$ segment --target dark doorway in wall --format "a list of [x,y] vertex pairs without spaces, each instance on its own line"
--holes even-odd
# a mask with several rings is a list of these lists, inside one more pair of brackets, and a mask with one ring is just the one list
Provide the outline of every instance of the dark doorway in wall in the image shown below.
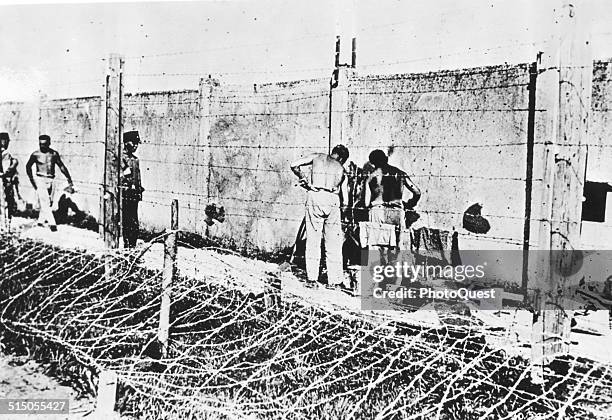
[[585,181],[584,193],[585,200],[582,207],[582,221],[600,222],[604,222],[605,219],[607,192],[612,191],[612,187],[607,183]]

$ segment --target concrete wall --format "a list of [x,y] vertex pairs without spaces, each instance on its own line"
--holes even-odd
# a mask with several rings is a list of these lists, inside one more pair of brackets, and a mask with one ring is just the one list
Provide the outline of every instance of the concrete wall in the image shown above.
[[[40,133],[50,135],[52,143],[51,147],[57,150],[60,154],[73,179],[78,192],[74,196],[78,206],[98,219],[100,208],[100,193],[104,170],[104,150],[105,122],[104,103],[100,97],[91,97],[87,98],[65,99],[42,101],[40,105]],[[59,181],[56,187],[62,189],[67,185],[62,174],[57,172],[56,177]],[[38,136],[34,135],[30,145],[30,152],[38,148]],[[21,178],[26,182],[26,178]]]
[[[181,228],[231,239],[238,245],[269,250],[291,245],[303,214],[304,191],[297,187],[288,163],[310,152],[327,152],[330,100],[328,79],[322,79],[262,85],[222,85],[208,78],[198,89],[125,95],[123,107],[124,130],[139,129],[143,143],[139,150],[145,190],[140,219],[147,228],[164,229],[168,224],[170,199],[179,198]],[[389,152],[390,163],[404,169],[424,192],[418,207],[424,226],[460,231],[460,246],[465,249],[520,249],[523,240],[528,104],[528,65],[518,65],[418,74],[363,77],[348,71],[334,92],[332,120],[333,142],[339,139],[349,145],[352,161],[361,167],[374,147]],[[81,205],[98,217],[99,198],[95,195],[103,174],[104,109],[102,100],[98,97],[44,101],[40,104],[0,103],[0,129],[9,131],[13,139],[11,150],[21,160],[20,173],[31,151],[36,148],[38,132],[49,133],[78,184]],[[611,65],[600,61],[595,66],[587,180],[612,182],[610,126]],[[551,104],[547,102],[543,75],[539,76],[536,102],[532,229],[532,246],[537,249],[540,222],[544,214],[538,203],[547,188],[542,182],[543,144],[551,138]],[[479,201],[492,227],[488,235],[471,235],[460,227],[464,209]],[[609,243],[612,227],[608,217],[605,223],[583,222],[583,246],[600,247]],[[203,222],[205,204],[216,200],[227,209],[227,222],[209,229]],[[25,197],[34,200],[30,190]],[[28,185],[24,175],[21,184]]]
[[[422,199],[416,209],[423,215],[421,221],[425,226],[460,231],[462,247],[484,249],[506,249],[519,248],[522,242],[525,199],[525,175],[529,69],[527,65],[520,65],[419,74],[384,76],[352,77],[348,82],[350,122],[349,146],[354,161],[359,165],[364,164],[371,149],[379,148],[388,153],[390,163],[405,170],[422,191]],[[488,234],[475,237],[461,227],[463,212],[473,203],[483,204],[483,213],[490,221],[491,229]]]
[[213,227],[213,234],[243,246],[267,249],[291,245],[302,217],[304,197],[300,189],[295,186],[288,164],[294,159],[313,150],[327,152],[327,126],[329,102],[329,85],[326,79],[254,86],[222,86],[213,80],[206,80],[198,90],[127,95],[124,101],[124,131],[139,129],[143,142],[138,152],[145,190],[141,211],[142,225],[158,229],[168,225],[170,199],[178,197],[180,204],[180,227],[205,234],[204,209],[208,202],[214,201],[223,205],[227,213],[226,223]]
[[[9,132],[11,138],[10,151],[19,161],[18,172],[20,176],[20,191],[27,202],[36,203],[36,198],[25,171],[25,166],[31,153],[38,148],[38,134],[48,134],[51,138],[51,147],[59,152],[75,183],[78,193],[74,196],[79,206],[97,218],[99,214],[99,194],[103,171],[104,131],[103,103],[99,97],[69,99],[43,100],[39,103],[0,103],[0,130]],[[63,189],[67,184],[62,174],[58,173],[58,188]]]
[[318,152],[328,153],[328,141],[329,80],[311,80],[292,83],[284,83],[245,87],[220,87],[213,89],[210,110],[210,197],[224,205],[228,213],[228,220],[223,229],[223,235],[233,238],[240,244],[266,249],[292,245],[295,235],[303,216],[304,191],[295,186],[296,180],[289,167],[291,161],[307,153]]
[[200,154],[208,152],[199,139],[199,90],[184,90],[186,91],[145,93],[125,96],[123,106],[124,131],[138,130],[142,143],[136,154],[140,159],[142,181],[145,191],[140,209],[141,223],[147,228],[162,229],[169,225],[171,199],[178,198],[180,207],[180,228],[190,230],[198,230],[199,216],[206,203],[206,192],[204,188],[206,173]]
[[25,165],[31,153],[38,146],[39,110],[39,105],[35,103],[9,102],[0,103],[0,131],[9,133],[11,140],[9,150],[13,156],[19,160],[18,171],[20,178],[22,195],[29,201],[33,202],[35,197],[25,174]]
[[[589,128],[589,142],[587,158],[586,181],[612,183],[612,61],[595,62],[594,73],[592,103],[592,110]],[[582,221],[581,236],[583,249],[590,249],[607,250],[612,249],[612,193],[608,193],[606,203],[606,213],[604,222],[596,222]]]

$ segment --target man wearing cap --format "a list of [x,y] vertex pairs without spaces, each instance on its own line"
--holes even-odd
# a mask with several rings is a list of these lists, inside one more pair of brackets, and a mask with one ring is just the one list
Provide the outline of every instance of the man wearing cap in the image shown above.
[[3,131],[0,135],[0,151],[1,155],[0,162],[0,175],[2,179],[4,191],[4,198],[6,202],[6,207],[8,212],[8,216],[11,217],[15,214],[17,207],[13,188],[16,177],[16,170],[18,162],[8,151],[10,140],[9,134]]
[[141,183],[141,175],[139,165],[139,159],[134,154],[140,144],[140,140],[138,131],[129,131],[124,133],[123,138],[124,145],[121,166],[121,180],[120,184],[122,189],[122,219],[124,247],[129,248],[135,247],[139,231],[138,208],[138,204],[142,199],[142,194],[144,190]]
[[[40,208],[38,223],[42,225],[46,222],[52,231],[57,231],[56,222],[52,210],[53,198],[55,191],[55,166],[57,166],[66,178],[69,184],[67,191],[72,192],[74,191],[72,179],[67,168],[62,161],[59,153],[50,147],[51,140],[48,135],[41,135],[39,138],[39,150],[34,151],[30,157],[26,165],[26,172],[32,185],[37,192]],[[32,165],[36,165],[36,176],[32,175]]]

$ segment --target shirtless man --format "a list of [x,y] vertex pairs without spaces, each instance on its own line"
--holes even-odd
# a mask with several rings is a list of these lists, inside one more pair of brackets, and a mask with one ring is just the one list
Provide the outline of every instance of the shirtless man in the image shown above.
[[[71,177],[58,152],[50,148],[51,141],[49,135],[41,135],[39,138],[39,150],[32,153],[26,165],[26,172],[34,189],[36,190],[40,206],[40,212],[38,222],[40,224],[49,223],[50,231],[57,231],[56,222],[51,208],[52,206],[55,187],[54,183],[55,177],[55,166],[57,166],[66,178],[69,184],[68,191],[73,192],[73,183]],[[36,167],[36,177],[33,176],[32,167],[35,163]]]
[[405,227],[405,216],[402,199],[405,186],[412,194],[411,204],[415,205],[420,198],[421,193],[417,186],[413,183],[405,172],[393,166],[388,164],[388,159],[385,153],[381,150],[375,150],[369,154],[369,161],[374,169],[369,175],[367,179],[367,187],[365,193],[365,206],[370,208],[369,215],[369,221],[396,225],[399,229]]
[[[411,203],[413,207],[420,199],[421,193],[417,186],[413,183],[405,172],[388,164],[388,156],[381,150],[373,150],[369,156],[369,162],[374,170],[368,175],[365,196],[365,204],[369,211],[369,221],[371,222],[395,225],[396,241],[399,245],[401,231],[406,228],[405,213],[402,199],[405,186],[412,194]],[[397,261],[399,254],[399,249],[386,246],[378,246],[382,264],[392,264]],[[397,287],[402,283],[401,275],[394,282]],[[403,256],[409,259],[409,254]]]
[[8,151],[10,140],[9,133],[4,132],[0,134],[0,176],[2,179],[2,186],[4,190],[4,198],[6,202],[6,206],[8,213],[8,217],[11,218],[15,213],[17,209],[14,192],[14,186],[16,175],[16,169],[19,161],[13,157]]
[[[309,283],[309,287],[317,287],[319,272],[321,251],[320,247],[322,235],[324,239],[328,279],[328,288],[337,289],[343,281],[342,254],[343,236],[341,224],[341,209],[343,197],[347,197],[346,180],[343,164],[347,161],[349,154],[348,149],[342,145],[336,145],[330,155],[318,153],[307,156],[292,163],[290,168],[298,176],[300,185],[308,191],[306,206],[306,269]],[[313,166],[309,180],[301,171],[300,166]]]

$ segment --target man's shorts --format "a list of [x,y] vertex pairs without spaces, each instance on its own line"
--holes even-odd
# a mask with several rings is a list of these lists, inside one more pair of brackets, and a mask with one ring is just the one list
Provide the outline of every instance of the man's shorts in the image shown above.
[[375,206],[369,209],[369,222],[390,224],[398,227],[403,230],[405,226],[405,213],[403,208],[395,207],[388,207],[380,205],[379,206]]

